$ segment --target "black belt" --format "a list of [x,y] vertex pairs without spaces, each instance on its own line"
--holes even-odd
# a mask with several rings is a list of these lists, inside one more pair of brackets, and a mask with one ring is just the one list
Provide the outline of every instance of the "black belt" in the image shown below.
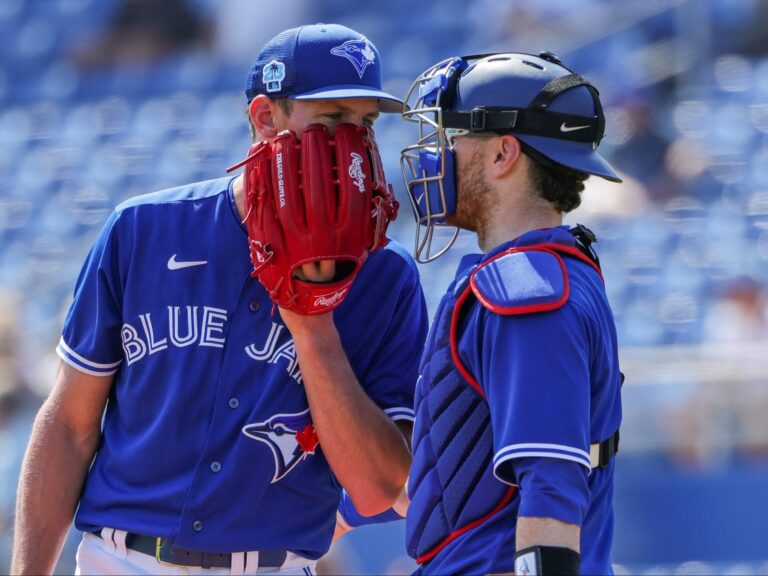
[[[127,548],[155,557],[159,562],[185,566],[198,566],[204,568],[231,568],[232,560],[232,553],[213,553],[188,550],[174,546],[169,539],[146,536],[130,532],[126,534],[125,544]],[[259,550],[258,555],[258,568],[279,568],[284,564],[288,553],[284,550]],[[101,530],[92,532],[101,538]]]

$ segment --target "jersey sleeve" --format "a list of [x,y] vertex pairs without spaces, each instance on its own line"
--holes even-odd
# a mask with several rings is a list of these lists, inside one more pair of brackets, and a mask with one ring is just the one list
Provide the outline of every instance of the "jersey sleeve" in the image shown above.
[[379,524],[402,520],[405,519],[392,508],[373,516],[363,516],[358,512],[346,490],[343,490],[340,500],[337,519],[341,521],[348,528],[355,528],[363,525],[372,524]]
[[414,418],[414,394],[421,357],[428,329],[428,314],[425,300],[415,265],[403,262],[402,269],[398,271],[399,278],[395,285],[398,292],[396,302],[383,335],[379,340],[378,348],[374,351],[364,377],[366,390],[369,395],[393,421],[404,420],[412,422]]
[[554,458],[524,457],[510,461],[521,495],[518,516],[527,517],[542,517],[553,518],[566,522],[579,525],[583,524],[590,504],[590,491],[588,481],[588,471],[582,466],[572,461]]
[[487,313],[473,364],[479,368],[478,380],[485,393],[490,407],[494,445],[493,470],[499,480],[515,484],[513,465],[516,459],[532,457],[556,459],[576,463],[590,470],[589,442],[590,434],[590,412],[589,337],[588,322],[571,303],[551,312],[509,316]]
[[121,342],[122,314],[122,293],[117,232],[118,213],[113,213],[94,242],[82,268],[75,287],[74,296],[65,320],[62,336],[57,347],[57,353],[64,361],[81,372],[98,376],[108,376],[115,373],[122,362],[123,354]]
[[589,324],[575,305],[570,303],[551,312],[506,316],[483,311],[476,347],[466,357],[484,392],[489,406],[493,433],[493,468],[495,476],[504,483],[519,485],[521,497],[519,516],[549,517],[577,524],[582,524],[589,502],[588,475],[591,469],[589,451],[590,425]]

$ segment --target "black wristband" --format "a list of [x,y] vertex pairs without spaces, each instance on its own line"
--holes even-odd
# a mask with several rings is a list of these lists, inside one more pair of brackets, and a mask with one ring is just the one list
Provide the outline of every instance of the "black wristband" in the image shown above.
[[569,548],[546,546],[535,546],[518,551],[515,555],[515,575],[548,576],[578,576],[580,568],[580,554]]

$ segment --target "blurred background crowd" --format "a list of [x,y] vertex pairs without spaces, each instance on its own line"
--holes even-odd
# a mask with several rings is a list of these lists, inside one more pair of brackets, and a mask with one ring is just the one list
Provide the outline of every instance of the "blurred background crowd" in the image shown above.
[[[615,559],[619,574],[768,574],[768,40],[768,0],[390,0],[386,2],[336,0],[0,0],[0,572],[8,568],[16,481],[33,416],[52,384],[57,359],[54,350],[82,259],[112,207],[129,197],[188,182],[218,177],[246,153],[249,142],[242,85],[260,45],[284,28],[311,22],[339,22],[364,32],[381,50],[387,90],[403,97],[411,81],[430,64],[450,56],[494,51],[553,52],[599,87],[607,115],[607,132],[601,148],[626,179],[622,186],[589,180],[582,207],[567,217],[594,229],[622,346],[625,416],[615,498],[617,509]],[[338,542],[324,566],[327,573],[407,574],[415,566],[403,553],[403,523],[359,529]],[[413,224],[400,173],[399,150],[414,137],[395,114],[376,123],[386,173],[401,202],[401,215],[390,230],[407,248],[413,245]],[[448,256],[419,269],[432,312],[463,253],[478,250],[472,236],[466,234]],[[73,533],[57,570],[72,573]]]

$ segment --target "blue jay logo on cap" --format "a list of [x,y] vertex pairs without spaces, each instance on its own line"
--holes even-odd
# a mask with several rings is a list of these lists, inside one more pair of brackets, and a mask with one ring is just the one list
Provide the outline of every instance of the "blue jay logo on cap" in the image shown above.
[[349,40],[338,46],[331,49],[331,54],[345,58],[351,62],[355,68],[361,80],[367,67],[375,62],[375,52],[365,37],[357,40]]
[[266,92],[277,92],[281,90],[282,86],[282,82],[285,78],[285,65],[281,62],[277,60],[272,60],[263,67],[262,74],[262,80],[266,87]]

